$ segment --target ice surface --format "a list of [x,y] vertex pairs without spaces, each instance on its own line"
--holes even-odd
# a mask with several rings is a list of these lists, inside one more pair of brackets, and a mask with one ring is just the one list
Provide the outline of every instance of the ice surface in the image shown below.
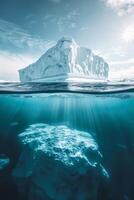
[[97,197],[97,192],[100,180],[104,178],[108,178],[108,175],[105,169],[102,165],[101,161],[102,157],[99,151],[98,146],[91,134],[84,132],[68,128],[67,126],[60,126],[62,125],[55,126],[44,124],[33,124],[28,127],[24,132],[19,135],[20,138],[24,147],[17,165],[14,170],[13,175],[17,183],[19,191],[24,195],[29,190],[28,194],[29,199],[32,200],[36,197],[38,199],[45,200],[49,199],[58,200],[85,200],[90,199],[95,200]]
[[57,42],[56,46],[55,46],[50,49],[43,55],[41,57],[38,61],[19,71],[21,81],[60,81],[71,80],[75,79],[78,80],[79,78],[87,80],[90,79],[107,79],[108,77],[109,67],[107,63],[100,57],[94,54],[90,49],[78,46],[74,40],[69,38],[62,38]]

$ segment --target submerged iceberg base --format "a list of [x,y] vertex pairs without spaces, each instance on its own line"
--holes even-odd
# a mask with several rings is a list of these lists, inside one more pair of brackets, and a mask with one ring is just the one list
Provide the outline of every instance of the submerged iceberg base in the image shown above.
[[10,159],[4,155],[0,155],[0,171],[4,169],[9,165],[10,161]]
[[71,129],[65,126],[52,126],[45,124],[32,124],[22,133],[19,136],[24,146],[20,158],[16,167],[13,172],[14,177],[18,186],[18,189],[22,196],[31,200],[39,199],[40,200],[83,200],[97,200],[97,195],[98,189],[101,179],[108,178],[108,175],[101,163],[101,155],[98,149],[97,144],[93,138],[89,133]]

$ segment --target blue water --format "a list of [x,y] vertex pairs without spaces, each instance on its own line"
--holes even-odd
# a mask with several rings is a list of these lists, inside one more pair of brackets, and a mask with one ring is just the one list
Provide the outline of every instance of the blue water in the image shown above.
[[[29,83],[25,84],[13,83],[0,84],[0,156],[6,156],[10,159],[10,163],[0,170],[0,200],[17,199],[32,199],[20,195],[12,173],[18,162],[18,160],[22,151],[22,147],[18,138],[19,134],[25,131],[28,127],[30,125],[41,123],[55,126],[59,126],[63,125],[68,127],[72,130],[85,131],[83,132],[91,133],[97,144],[102,155],[102,163],[109,175],[108,180],[101,182],[98,188],[96,200],[134,200],[134,86],[130,84],[80,84],[75,83],[69,84],[61,83],[53,84]],[[45,196],[39,199],[36,197],[31,200],[46,200],[50,198]],[[87,199],[81,199],[84,200],[94,200],[91,198]]]

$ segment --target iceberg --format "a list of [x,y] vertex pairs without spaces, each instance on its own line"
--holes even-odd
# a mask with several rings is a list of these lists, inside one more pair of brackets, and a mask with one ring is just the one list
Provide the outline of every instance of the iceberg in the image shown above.
[[10,161],[10,159],[4,155],[2,155],[4,154],[0,155],[0,171],[4,169],[9,165]]
[[19,192],[23,197],[24,199],[35,200],[33,199],[48,200],[85,200],[89,199],[96,200],[97,198],[97,193],[101,178],[108,179],[108,174],[102,164],[102,156],[94,139],[90,133],[85,132],[72,129],[64,125],[60,125],[54,126],[41,123],[43,124],[35,124],[31,125],[22,133],[19,136],[23,146],[23,149],[21,154],[17,165],[13,172],[13,176],[17,184]]
[[32,81],[39,81],[48,82],[59,81],[78,80],[87,80],[87,81],[95,79],[96,80],[107,80],[109,71],[109,66],[104,60],[104,59],[94,54],[91,50],[87,48],[81,47],[72,39],[63,37],[59,40],[55,46],[51,48],[34,63],[30,65],[23,69],[19,70],[20,81],[24,82],[27,81],[27,82]]

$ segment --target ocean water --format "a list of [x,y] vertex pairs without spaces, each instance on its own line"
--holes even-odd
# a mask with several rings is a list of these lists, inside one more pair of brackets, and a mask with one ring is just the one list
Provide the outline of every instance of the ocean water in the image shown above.
[[[134,85],[131,83],[108,83],[97,84],[59,83],[51,83],[47,84],[41,83],[5,83],[0,85],[0,200],[16,199],[20,200],[45,200],[49,199],[58,200],[109,200],[134,200]],[[88,133],[93,137],[98,147],[101,154],[101,162],[107,173],[107,180],[100,180],[96,187],[96,182],[92,187],[97,188],[95,195],[82,196],[80,190],[86,186],[86,190],[91,190],[90,179],[89,180],[89,189],[88,189],[87,180],[83,179],[82,185],[76,193],[81,194],[76,197],[68,196],[64,193],[65,197],[51,195],[49,190],[44,196],[37,191],[35,195],[29,195],[29,190],[31,182],[27,184],[29,189],[23,188],[25,184],[21,187],[23,191],[18,190],[18,183],[14,176],[14,170],[18,164],[23,148],[19,135],[29,128],[28,127],[32,125],[33,129],[39,123],[41,126],[37,131],[41,131],[41,130],[42,124],[55,127],[65,126],[70,130],[75,130]],[[82,149],[79,146],[79,151]],[[84,194],[89,192],[85,191]],[[51,166],[51,172],[53,169]],[[66,168],[64,173],[66,174]],[[75,137],[77,138],[77,133]],[[30,174],[28,178],[29,181]]]

